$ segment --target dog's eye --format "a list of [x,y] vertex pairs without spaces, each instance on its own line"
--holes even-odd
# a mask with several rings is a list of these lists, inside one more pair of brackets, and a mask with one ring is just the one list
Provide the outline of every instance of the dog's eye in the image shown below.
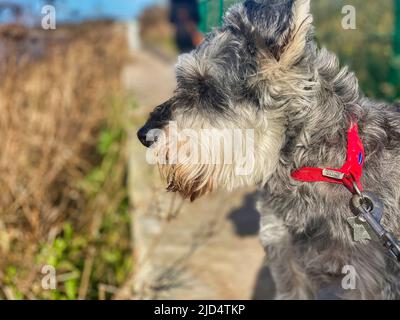
[[207,82],[205,78],[200,78],[198,82],[198,89],[200,96],[203,95],[205,95],[209,89],[208,83]]

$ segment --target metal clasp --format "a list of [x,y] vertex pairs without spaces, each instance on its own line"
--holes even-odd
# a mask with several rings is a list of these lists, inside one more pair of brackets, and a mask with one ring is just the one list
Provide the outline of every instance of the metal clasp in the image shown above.
[[382,242],[396,260],[400,261],[400,244],[396,238],[381,225],[384,207],[383,203],[377,195],[371,192],[366,192],[362,193],[359,189],[355,187],[356,193],[351,200],[350,206],[351,210],[355,216],[348,219],[349,224],[353,227],[354,233],[354,241],[366,240],[370,240],[374,239]]

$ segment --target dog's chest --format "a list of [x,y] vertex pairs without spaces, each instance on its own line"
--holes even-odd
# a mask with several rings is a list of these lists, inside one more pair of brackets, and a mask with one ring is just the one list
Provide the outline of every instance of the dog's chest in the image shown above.
[[[292,239],[301,243],[314,243],[318,246],[330,241],[338,241],[344,244],[346,243],[353,242],[353,230],[348,222],[348,218],[352,216],[349,206],[350,196],[344,192],[331,190],[339,187],[333,186],[318,184],[318,186],[306,187],[296,192],[273,192],[264,190],[259,198],[258,208],[263,221],[269,221],[263,216],[273,215],[290,234]],[[328,195],[336,195],[333,197]]]

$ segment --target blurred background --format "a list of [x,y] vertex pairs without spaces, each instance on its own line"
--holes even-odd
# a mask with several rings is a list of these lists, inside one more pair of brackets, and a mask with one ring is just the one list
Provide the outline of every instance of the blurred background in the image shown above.
[[[121,0],[49,1],[7,0],[0,3],[0,299],[140,299],[147,298],[196,299],[271,299],[273,288],[258,240],[258,216],[255,210],[253,190],[239,190],[232,194],[218,192],[192,204],[166,192],[158,177],[158,172],[145,162],[145,150],[136,140],[135,133],[151,110],[170,96],[174,88],[174,64],[179,53],[189,51],[202,40],[204,34],[221,23],[223,14],[234,1],[212,0]],[[393,102],[400,98],[400,1],[396,0],[320,0],[311,2],[315,19],[317,42],[339,55],[341,62],[356,72],[363,90],[368,96]],[[343,30],[343,5],[353,5],[356,10],[356,29]],[[45,266],[52,266],[55,272],[56,288],[47,288]],[[42,11],[45,5],[54,5],[56,26],[50,26],[51,11]]]

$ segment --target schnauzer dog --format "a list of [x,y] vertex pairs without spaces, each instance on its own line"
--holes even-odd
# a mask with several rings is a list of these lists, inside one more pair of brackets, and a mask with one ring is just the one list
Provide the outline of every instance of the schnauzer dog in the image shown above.
[[[261,216],[261,238],[275,283],[278,299],[316,299],[329,288],[336,288],[333,297],[347,299],[400,299],[400,267],[379,242],[363,239],[355,242],[348,219],[354,217],[349,208],[350,193],[342,185],[323,182],[306,183],[293,179],[292,173],[302,167],[336,168],[345,163],[348,141],[347,132],[355,121],[358,125],[358,133],[365,150],[364,169],[361,182],[365,189],[375,192],[384,203],[383,225],[395,235],[400,235],[400,115],[396,107],[373,101],[362,95],[356,76],[345,67],[341,67],[336,56],[325,49],[319,49],[314,41],[310,0],[248,0],[233,6],[226,14],[223,26],[211,32],[193,53],[181,55],[176,68],[177,88],[172,98],[154,110],[146,124],[137,134],[145,146],[155,150],[168,160],[174,156],[165,151],[166,140],[151,138],[149,132],[155,129],[165,133],[173,120],[180,129],[189,128],[196,131],[206,128],[224,128],[255,129],[252,138],[254,145],[253,168],[250,175],[237,175],[233,164],[193,163],[186,161],[171,164],[166,162],[160,166],[162,174],[166,178],[169,190],[178,192],[193,200],[219,187],[231,189],[245,185],[259,185],[259,199],[257,208]],[[355,272],[355,286],[349,289],[343,287],[343,269],[349,265]],[[205,145],[211,153],[215,146]]]

